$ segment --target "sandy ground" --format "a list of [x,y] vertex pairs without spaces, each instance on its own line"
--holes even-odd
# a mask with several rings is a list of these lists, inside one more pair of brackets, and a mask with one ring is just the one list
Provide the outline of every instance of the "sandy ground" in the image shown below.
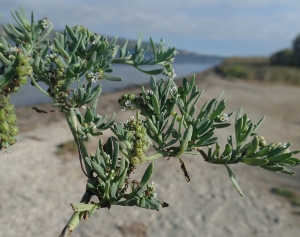
[[[296,209],[285,199],[274,195],[269,190],[274,187],[284,187],[300,193],[300,175],[291,177],[283,174],[271,173],[259,168],[242,165],[231,166],[245,195],[242,199],[235,190],[230,181],[225,167],[205,163],[200,156],[184,156],[184,160],[191,177],[191,183],[186,183],[176,159],[156,161],[153,181],[159,184],[157,194],[171,205],[159,212],[137,208],[113,207],[109,210],[99,210],[89,221],[82,221],[72,236],[77,237],[81,236],[92,237],[96,236],[107,237],[129,236],[144,237],[162,236],[239,237],[299,236],[300,231],[300,216],[291,213]],[[79,202],[85,188],[86,180],[79,167],[78,157],[69,155],[59,156],[55,154],[58,145],[71,139],[71,135],[65,122],[59,113],[49,115],[36,113],[29,107],[23,107],[16,110],[19,117],[20,134],[11,154],[7,156],[0,152],[0,237],[58,236],[72,212],[69,202]],[[264,114],[267,118],[258,131],[271,142],[292,142],[294,150],[300,149],[300,88],[234,81],[227,81],[208,71],[197,76],[198,87],[205,90],[200,103],[218,96],[221,91],[225,91],[225,97],[227,101],[227,112],[236,111],[241,105],[253,121],[258,121]],[[101,95],[98,114],[110,114],[117,110],[116,120],[126,120],[132,115],[131,111],[120,112],[116,101],[124,91]],[[231,131],[227,130],[218,134],[223,142]],[[38,105],[40,109],[51,110],[51,105]],[[134,88],[130,90],[138,95],[139,89]],[[145,167],[140,168],[140,172],[136,172],[137,177]]]

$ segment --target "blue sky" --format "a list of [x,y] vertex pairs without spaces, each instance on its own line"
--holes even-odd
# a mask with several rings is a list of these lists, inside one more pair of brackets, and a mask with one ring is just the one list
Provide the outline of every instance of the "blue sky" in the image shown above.
[[86,26],[92,31],[102,34],[112,36],[118,35],[130,39],[136,39],[139,33],[143,32],[145,41],[151,36],[157,42],[162,38],[170,41],[170,45],[178,48],[205,54],[213,55],[230,56],[236,55],[241,56],[255,55],[260,56],[268,56],[274,52],[291,46],[291,42],[300,31],[300,0],[149,0],[109,0],[105,1],[97,0],[25,0],[1,0],[0,12],[2,16],[1,22],[13,22],[9,10],[18,10],[21,4],[29,14],[34,11],[37,20],[47,16],[57,29],[63,29],[66,24],[73,26],[78,24]]

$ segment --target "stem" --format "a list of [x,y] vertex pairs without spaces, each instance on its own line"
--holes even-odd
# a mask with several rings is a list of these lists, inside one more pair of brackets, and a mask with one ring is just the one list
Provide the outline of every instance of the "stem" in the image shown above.
[[159,151],[156,153],[151,155],[144,158],[143,159],[141,163],[143,163],[151,161],[156,159],[170,156],[170,152],[164,151]]
[[[83,216],[84,212],[74,212],[73,214],[64,228],[59,236],[60,237],[66,237],[71,236],[71,235],[79,223]],[[80,202],[83,203],[89,203],[92,196],[89,192],[86,191],[83,196]]]
[[[74,138],[74,139],[79,147],[77,148],[81,149],[79,151],[85,158],[87,155],[87,151],[85,146],[83,142],[77,138],[77,121],[76,116],[74,110],[74,108],[71,108],[69,112],[63,109],[62,110],[65,116],[70,129]],[[79,223],[83,216],[84,212],[74,212],[73,214],[64,228],[59,236],[60,237],[66,237],[71,236],[76,227]],[[80,202],[83,203],[89,203],[91,199],[92,195],[92,194],[87,191],[86,191],[83,196]],[[90,173],[90,169],[88,165],[85,161],[85,167],[87,172]]]
[[31,78],[34,85],[43,93],[49,97],[51,97],[48,93],[41,88],[34,79],[32,75],[30,75],[30,79]]
[[86,163],[89,162],[84,158],[88,157],[88,153],[86,149],[85,145],[83,141],[78,139],[77,132],[77,119],[74,110],[74,108],[70,108],[70,112],[66,111],[67,110],[62,110],[65,116],[70,129],[72,133],[74,139],[77,145],[78,146],[80,159],[83,158],[84,163],[85,165],[85,169],[88,175],[91,173],[91,168],[90,164]]

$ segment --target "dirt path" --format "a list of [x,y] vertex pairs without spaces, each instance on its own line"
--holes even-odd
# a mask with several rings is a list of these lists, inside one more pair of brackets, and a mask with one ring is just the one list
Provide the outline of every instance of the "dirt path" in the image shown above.
[[[231,166],[245,195],[242,199],[231,185],[225,167],[205,163],[201,157],[185,156],[184,160],[191,176],[191,183],[186,183],[176,159],[155,161],[155,172],[153,181],[159,184],[157,194],[171,205],[159,212],[135,208],[112,207],[111,210],[99,210],[90,220],[81,223],[72,236],[77,237],[81,236],[90,237],[99,236],[103,237],[134,236],[141,237],[164,236],[238,237],[245,236],[266,237],[297,236],[300,232],[300,216],[292,214],[293,208],[288,201],[269,192],[272,187],[286,187],[300,193],[300,175],[292,177],[281,174],[271,173],[261,169],[244,165]],[[18,143],[13,148],[13,153],[8,156],[0,155],[0,237],[58,236],[72,212],[69,202],[79,201],[83,192],[86,180],[80,170],[77,156],[56,157],[57,145],[71,139],[70,133],[60,114],[48,115],[35,113],[29,108],[24,107],[17,110],[19,116],[20,134]],[[257,121],[265,114],[266,119],[259,130],[270,142],[281,142],[292,141],[294,149],[300,149],[300,88],[253,83],[249,84],[241,81],[227,81],[210,72],[197,75],[197,87],[205,90],[200,103],[218,96],[221,91],[225,91],[224,97],[227,101],[227,112],[236,111],[242,105],[252,120]],[[110,114],[114,111],[118,111],[116,120],[127,120],[131,114],[130,110],[121,113],[116,102],[122,91],[104,95],[100,98],[101,114]],[[221,141],[225,142],[226,137],[232,131],[228,130],[220,134]],[[51,110],[50,105],[37,106],[45,110]],[[136,94],[140,91],[133,89]]]

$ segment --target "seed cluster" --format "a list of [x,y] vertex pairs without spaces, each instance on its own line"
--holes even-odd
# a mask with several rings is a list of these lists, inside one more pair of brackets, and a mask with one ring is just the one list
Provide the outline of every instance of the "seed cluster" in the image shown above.
[[29,62],[29,58],[24,56],[21,52],[17,52],[17,64],[14,78],[10,81],[3,88],[0,93],[0,151],[2,148],[7,149],[15,143],[16,141],[15,137],[18,133],[18,128],[15,126],[17,119],[15,112],[14,105],[9,103],[11,93],[19,91],[20,87],[26,84],[28,79],[27,76],[32,73],[32,68]]
[[141,161],[142,159],[146,157],[145,153],[148,149],[150,145],[150,140],[147,134],[146,128],[144,127],[143,122],[141,119],[136,119],[132,116],[129,121],[128,120],[125,124],[125,128],[130,131],[134,132],[133,136],[134,138],[132,154],[130,161],[133,165],[138,165]]
[[10,104],[9,101],[9,96],[10,95],[6,96],[2,94],[0,96],[0,151],[2,148],[6,149],[13,145],[16,141],[15,137],[18,133],[18,127],[14,126],[15,125],[17,120],[15,112],[14,105]]
[[[17,65],[15,71],[15,75],[13,79],[9,81],[7,85],[2,88],[1,94],[7,95],[14,92],[18,92],[21,86],[22,86],[26,84],[28,80],[27,75],[31,74],[32,72],[32,68],[29,61],[31,59],[29,58],[24,56],[22,53],[18,52],[17,55]],[[14,55],[10,55],[11,57],[15,57]]]

